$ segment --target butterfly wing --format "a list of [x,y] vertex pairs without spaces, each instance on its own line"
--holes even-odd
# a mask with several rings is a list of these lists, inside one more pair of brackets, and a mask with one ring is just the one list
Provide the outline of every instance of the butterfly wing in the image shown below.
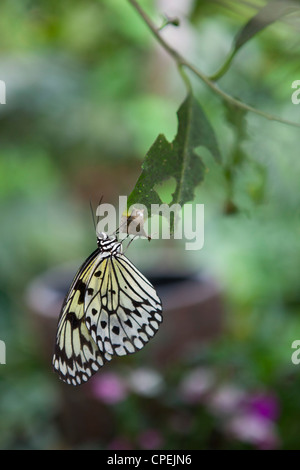
[[153,286],[127,258],[120,252],[106,256],[98,248],[84,263],[76,275],[64,302],[58,323],[55,352],[53,359],[53,367],[58,373],[61,379],[69,384],[78,385],[87,380],[114,355],[122,356],[139,350],[153,337],[162,321],[162,309],[161,302]]
[[53,365],[54,369],[59,375],[61,379],[69,384],[77,385],[87,381],[105,362],[112,358],[109,354],[103,354],[93,340],[86,326],[85,319],[85,296],[93,273],[96,267],[100,266],[103,261],[99,248],[84,262],[75,277],[63,304],[58,324],[57,330],[55,352],[53,358]]
[[[100,267],[96,269],[90,279],[89,286],[85,299],[86,325],[94,341],[102,353],[111,355],[115,354],[120,356],[132,353],[142,348],[157,331],[162,320],[162,309],[161,302],[153,286],[123,254],[118,253],[113,256],[108,257],[103,260]],[[94,279],[100,280],[100,286]],[[96,290],[98,284],[100,289]]]

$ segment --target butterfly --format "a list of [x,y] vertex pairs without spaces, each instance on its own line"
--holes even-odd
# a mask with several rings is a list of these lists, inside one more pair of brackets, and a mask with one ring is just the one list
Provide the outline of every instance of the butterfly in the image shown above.
[[156,333],[162,320],[162,303],[153,286],[149,281],[129,260],[122,252],[122,245],[115,236],[110,237],[102,232],[97,237],[97,248],[87,259],[79,269],[64,300],[58,322],[55,349],[53,360],[53,367],[63,381],[74,386],[84,383],[115,355],[121,356],[136,352],[141,349]]

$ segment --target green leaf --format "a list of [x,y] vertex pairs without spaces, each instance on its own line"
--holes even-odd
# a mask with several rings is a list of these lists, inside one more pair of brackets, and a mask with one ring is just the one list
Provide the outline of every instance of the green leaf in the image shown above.
[[300,6],[295,1],[289,0],[272,0],[259,10],[239,31],[235,37],[232,49],[225,62],[217,73],[210,77],[211,80],[217,80],[226,73],[230,66],[233,59],[238,51],[242,46],[265,28],[285,16],[292,13],[300,11]]
[[273,0],[268,3],[255,14],[238,33],[235,38],[234,45],[234,50],[236,51],[240,48],[255,35],[271,24],[283,17],[293,12],[300,11],[300,7],[294,1],[284,0]]
[[233,104],[224,100],[223,103],[225,111],[225,117],[226,121],[230,124],[234,131],[237,137],[237,140],[240,146],[244,140],[248,138],[246,117],[248,112],[245,110],[238,107],[233,103]]
[[217,161],[221,161],[221,156],[215,134],[208,120],[199,104],[190,93],[177,111],[178,121],[178,129],[177,134],[173,142],[169,143],[164,136],[160,134],[148,152],[142,165],[142,172],[133,190],[128,199],[128,207],[135,204],[144,204],[150,214],[151,204],[159,204],[166,203],[166,201],[162,201],[155,189],[155,186],[171,178],[175,179],[176,187],[169,205],[178,204],[182,206],[187,202],[194,199],[194,192],[197,185],[204,179],[205,171],[205,166],[197,151],[197,147],[206,147]]

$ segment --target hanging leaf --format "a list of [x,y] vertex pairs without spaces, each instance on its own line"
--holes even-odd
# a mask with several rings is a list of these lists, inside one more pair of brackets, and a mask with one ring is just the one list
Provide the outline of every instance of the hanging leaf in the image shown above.
[[225,111],[224,116],[226,120],[230,125],[233,129],[238,139],[237,139],[240,145],[248,138],[247,125],[246,117],[247,115],[247,110],[242,109],[238,107],[233,103],[228,102],[224,100],[223,102],[224,110]]
[[218,72],[214,76],[210,77],[212,80],[216,80],[223,76],[229,68],[233,59],[238,51],[242,46],[265,28],[275,22],[287,15],[296,12],[300,12],[300,8],[299,4],[291,0],[272,0],[259,10],[239,31],[235,37],[232,49],[225,62]]
[[166,201],[162,201],[154,187],[170,178],[175,178],[176,187],[169,205],[178,204],[182,206],[187,202],[194,199],[194,193],[195,189],[204,178],[205,171],[205,167],[203,162],[197,151],[197,147],[206,147],[217,161],[221,160],[220,153],[214,131],[198,102],[194,98],[190,93],[177,111],[178,121],[178,129],[177,134],[172,143],[168,142],[164,135],[160,134],[148,152],[142,165],[142,172],[133,190],[128,199],[128,207],[134,204],[144,204],[149,212],[151,208],[151,204],[159,204],[166,203]]
[[234,50],[236,51],[240,48],[255,35],[271,24],[289,14],[300,10],[299,4],[293,1],[285,0],[274,0],[269,2],[254,15],[238,33],[235,38],[234,45]]

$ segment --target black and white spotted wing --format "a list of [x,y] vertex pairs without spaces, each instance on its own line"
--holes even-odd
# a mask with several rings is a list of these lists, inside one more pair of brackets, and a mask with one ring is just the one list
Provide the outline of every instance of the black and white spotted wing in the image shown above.
[[55,353],[53,359],[53,365],[62,380],[73,385],[77,385],[87,381],[101,366],[115,355],[121,356],[132,353],[142,348],[157,331],[162,320],[162,309],[161,302],[153,286],[121,252],[121,244],[114,238],[108,238],[105,234],[101,234],[97,241],[99,247],[86,261],[77,273],[64,302],[58,324]]

